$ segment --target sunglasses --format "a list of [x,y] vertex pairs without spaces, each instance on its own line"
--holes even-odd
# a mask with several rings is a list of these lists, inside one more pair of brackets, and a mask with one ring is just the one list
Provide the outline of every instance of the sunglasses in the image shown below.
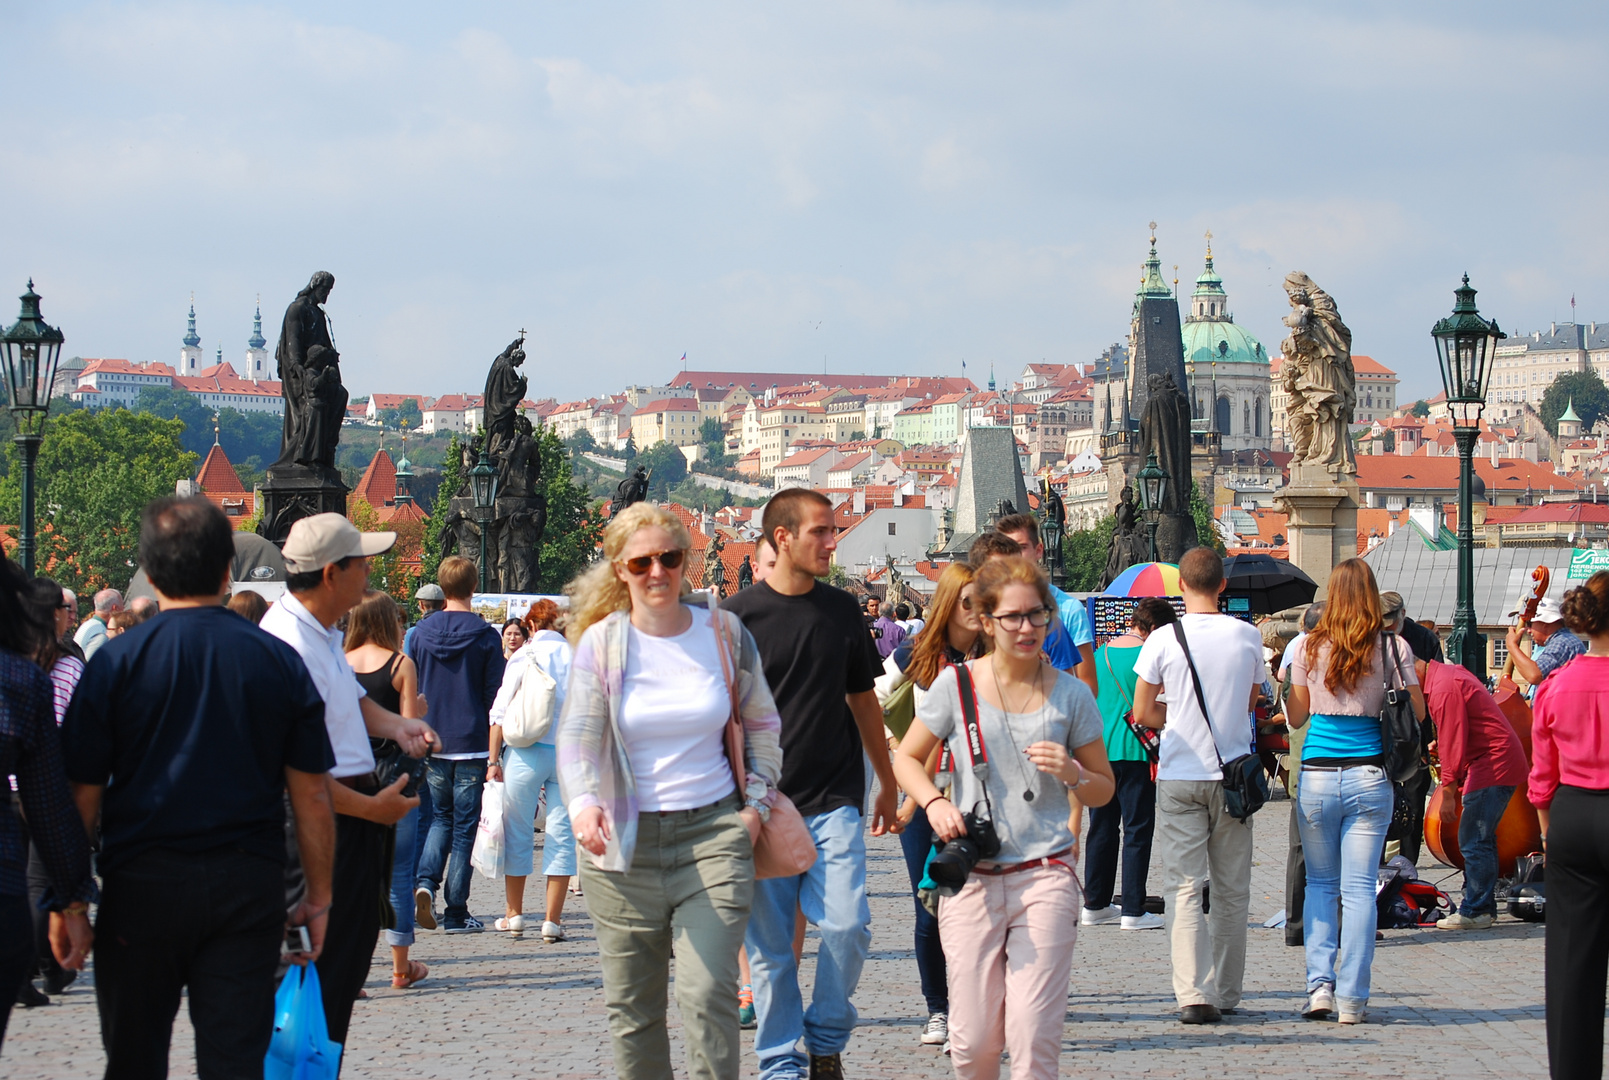
[[1035,628],[1042,628],[1048,625],[1051,618],[1051,612],[1048,608],[1040,607],[1027,612],[1020,612],[993,614],[986,616],[999,624],[1008,631],[1016,631],[1021,629],[1025,620]]
[[672,550],[621,560],[621,565],[634,576],[641,576],[648,573],[652,563],[656,561],[667,571],[677,569],[682,565],[686,552],[680,549]]

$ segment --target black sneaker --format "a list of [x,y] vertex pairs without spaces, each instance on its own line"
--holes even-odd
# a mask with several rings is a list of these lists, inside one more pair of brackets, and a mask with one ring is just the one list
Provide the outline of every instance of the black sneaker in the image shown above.
[[75,970],[57,968],[56,971],[44,976],[44,992],[48,995],[59,995],[78,978],[79,972]]
[[19,989],[16,998],[16,1005],[26,1008],[31,1008],[50,1005],[49,997],[37,989],[31,981],[25,981]]
[[445,933],[452,934],[478,933],[484,931],[484,925],[472,915],[466,917],[461,923],[443,921],[442,926]]
[[812,1054],[809,1059],[809,1080],[843,1080],[844,1076],[841,1064],[841,1055],[836,1053],[831,1055],[820,1056]]

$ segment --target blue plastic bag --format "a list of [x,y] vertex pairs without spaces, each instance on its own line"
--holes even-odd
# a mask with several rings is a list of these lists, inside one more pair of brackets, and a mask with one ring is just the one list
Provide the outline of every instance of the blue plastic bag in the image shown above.
[[329,1039],[317,969],[313,964],[290,967],[275,994],[274,1029],[264,1067],[264,1080],[336,1080],[343,1046]]

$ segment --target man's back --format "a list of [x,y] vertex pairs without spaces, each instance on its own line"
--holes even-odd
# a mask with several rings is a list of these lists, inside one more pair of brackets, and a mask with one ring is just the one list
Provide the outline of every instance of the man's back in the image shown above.
[[1160,627],[1148,637],[1134,668],[1139,678],[1164,689],[1167,696],[1167,722],[1162,739],[1158,779],[1211,780],[1221,778],[1217,757],[1226,761],[1251,751],[1254,735],[1248,715],[1251,689],[1267,678],[1260,636],[1251,625],[1227,615],[1187,614],[1180,620],[1210,713],[1211,728],[1217,744],[1217,755],[1202,719],[1191,675],[1173,626]]
[[324,705],[296,652],[224,607],[202,607],[165,612],[110,641],[87,668],[62,729],[68,777],[76,783],[104,786],[102,872],[153,846],[195,853],[231,845],[281,861],[284,857],[284,768],[314,773],[328,771],[334,760],[323,722]]
[[431,721],[442,739],[442,755],[486,753],[488,742],[488,715],[503,677],[505,664],[499,635],[483,618],[470,612],[442,611],[417,624],[408,654],[418,667],[419,690],[427,699]]
[[851,594],[819,582],[808,592],[798,596],[782,595],[763,581],[726,600],[723,606],[740,617],[757,642],[765,674],[782,718],[783,770],[779,786],[805,815],[819,814],[845,806],[861,807],[865,785],[862,741],[844,695],[872,689],[877,668],[875,648]]

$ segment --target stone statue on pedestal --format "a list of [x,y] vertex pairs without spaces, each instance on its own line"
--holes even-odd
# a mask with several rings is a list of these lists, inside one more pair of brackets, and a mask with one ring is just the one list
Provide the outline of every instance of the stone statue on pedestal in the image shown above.
[[635,472],[625,477],[618,484],[610,505],[610,518],[628,506],[646,499],[650,474],[640,464],[635,467]]
[[1102,588],[1108,585],[1130,566],[1147,561],[1149,557],[1148,538],[1138,527],[1134,501],[1134,488],[1126,485],[1121,492],[1115,515],[1116,522],[1110,544],[1108,562],[1101,581]]
[[262,518],[258,533],[277,544],[283,544],[294,521],[325,512],[346,513],[347,489],[334,462],[349,396],[342,382],[338,356],[323,307],[333,289],[334,277],[328,271],[317,271],[286,309],[275,353],[284,404],[281,451],[277,460],[268,467],[263,489]]
[[[1156,544],[1158,561],[1176,563],[1186,550],[1199,544],[1190,506],[1193,481],[1191,469],[1191,412],[1189,404],[1169,374],[1153,375],[1148,378],[1148,398],[1141,421],[1141,460],[1155,453],[1159,466],[1169,474],[1163,494]],[[1143,546],[1144,558],[1149,556],[1148,537]]]
[[[449,500],[449,512],[440,524],[443,554],[454,553],[478,562],[482,528],[486,539],[486,587],[489,592],[532,593],[540,589],[540,550],[546,522],[546,498],[542,489],[540,446],[530,419],[518,411],[527,389],[527,379],[516,370],[525,360],[523,333],[495,358],[487,378],[484,400],[485,431],[465,444],[462,465],[465,480]],[[488,510],[476,508],[468,472],[478,463],[483,440],[489,461],[498,475],[494,505]]]
[[745,554],[738,569],[738,589],[741,590],[753,584],[753,566],[749,555]]
[[1356,379],[1350,353],[1352,333],[1340,318],[1334,300],[1303,272],[1291,272],[1283,282],[1293,311],[1282,320],[1291,331],[1281,344],[1284,359],[1280,378],[1288,396],[1287,415],[1293,455],[1292,465],[1315,464],[1337,476],[1356,474],[1355,456],[1348,427],[1353,420],[1357,398]]
[[723,544],[718,534],[712,537],[705,550],[703,581],[705,589],[713,589],[718,597],[722,598],[726,597],[724,564],[722,560]]

